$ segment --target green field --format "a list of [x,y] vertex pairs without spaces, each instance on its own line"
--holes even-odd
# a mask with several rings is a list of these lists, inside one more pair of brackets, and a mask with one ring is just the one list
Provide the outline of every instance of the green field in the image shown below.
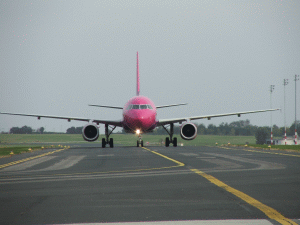
[[[55,143],[82,142],[85,142],[80,134],[17,134],[0,134],[0,145],[15,144],[15,143],[22,144]],[[226,136],[204,135],[198,135],[195,139],[191,141],[187,141],[183,140],[179,135],[175,135],[178,139],[178,143],[183,143],[184,146],[192,146],[215,145],[216,141],[219,145],[231,143],[232,144],[244,144],[247,142],[251,144],[255,144],[255,136]],[[117,145],[133,146],[136,144],[137,136],[133,134],[113,134],[109,137],[114,138],[114,143]],[[159,145],[163,141],[164,141],[167,135],[150,135],[144,134],[143,137],[144,143],[148,142],[152,145]],[[104,135],[100,135],[99,139],[95,142],[101,142],[101,139],[104,138]]]
[[250,147],[260,148],[269,149],[287,150],[295,150],[300,151],[300,145],[271,145],[273,146],[267,145],[261,145],[253,144],[249,144]]
[[27,146],[23,146],[23,145],[21,146],[9,146],[1,147],[0,145],[0,157],[2,156],[6,156],[11,155],[20,154],[29,152],[39,150],[51,148],[57,148],[61,146],[31,146],[33,147]]
[[[78,134],[9,134],[0,134],[0,155],[8,155],[12,151],[17,154],[28,151],[29,147],[36,149],[41,149],[41,143],[46,146],[57,145],[61,143],[65,145],[68,143],[88,143],[82,139],[82,135]],[[183,140],[180,136],[175,135],[178,139],[178,145],[191,146],[215,146],[218,142],[218,146],[223,145],[228,145],[229,142],[232,145],[244,145],[248,142],[250,146],[264,148],[268,148],[268,145],[255,145],[256,141],[254,136],[227,136],[205,135],[198,135],[195,139],[191,141],[187,141]],[[113,134],[109,137],[114,138],[114,145],[131,146],[136,146],[137,136],[132,134]],[[153,145],[164,145],[164,141],[167,135],[151,135],[143,134],[144,145],[148,142],[150,146]],[[288,149],[299,150],[300,146],[282,146],[276,145],[271,147],[274,149],[276,148],[281,149]],[[104,139],[104,135],[100,135],[99,139],[95,142],[100,144],[103,137]]]

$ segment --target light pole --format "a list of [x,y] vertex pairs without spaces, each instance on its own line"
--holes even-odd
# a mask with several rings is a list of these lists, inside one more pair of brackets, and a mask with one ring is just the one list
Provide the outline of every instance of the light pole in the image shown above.
[[285,87],[288,83],[288,79],[284,79],[284,84],[283,82],[284,88],[284,120],[285,134],[284,136],[285,140],[285,146],[286,144],[286,139],[287,141],[286,132],[286,120],[285,107],[286,109],[285,104]]
[[[270,100],[271,110],[272,108],[272,93],[274,89],[275,85],[270,85]],[[272,125],[272,112],[270,112],[271,114],[271,145],[273,145],[273,140]]]
[[295,80],[294,78],[295,84],[295,145],[297,145],[297,127],[296,112],[296,108],[297,110],[296,105],[296,83],[299,79],[299,75],[295,75]]

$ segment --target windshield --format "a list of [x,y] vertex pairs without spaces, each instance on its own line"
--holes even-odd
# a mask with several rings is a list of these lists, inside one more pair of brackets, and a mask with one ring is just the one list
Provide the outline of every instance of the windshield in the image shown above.
[[127,110],[136,109],[153,109],[151,105],[148,105],[144,104],[146,105],[142,105],[132,104],[134,105],[129,105],[127,108]]

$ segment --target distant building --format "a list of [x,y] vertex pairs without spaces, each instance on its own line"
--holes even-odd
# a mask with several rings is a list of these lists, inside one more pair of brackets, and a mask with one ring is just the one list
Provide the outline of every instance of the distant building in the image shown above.
[[[287,145],[295,145],[295,138],[293,137],[287,137],[286,144]],[[284,138],[280,140],[279,140],[278,144],[281,145],[285,145],[285,139]],[[298,146],[300,143],[299,144],[299,139],[298,137],[297,144]]]
[[[273,145],[279,145],[279,141],[281,140],[273,139],[272,142],[273,140]],[[271,143],[271,139],[266,139],[266,144],[270,145]]]
[[[277,139],[273,139],[273,145],[285,145],[285,139],[283,138],[279,140]],[[286,144],[287,145],[295,145],[295,141],[294,143],[295,138],[293,137],[287,137]],[[271,140],[270,139],[266,139],[266,144],[270,145],[271,144]],[[299,139],[298,137],[297,144],[298,145],[300,145],[299,140]]]

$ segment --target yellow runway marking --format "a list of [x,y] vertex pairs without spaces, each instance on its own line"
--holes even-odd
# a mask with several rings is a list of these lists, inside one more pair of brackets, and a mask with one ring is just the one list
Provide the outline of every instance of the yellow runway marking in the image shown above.
[[293,224],[297,225],[298,224],[289,219],[285,217],[277,211],[274,209],[262,203],[246,194],[231,187],[219,180],[214,177],[196,169],[192,169],[190,170],[200,175],[219,187],[220,187],[233,194],[246,202],[251,205],[257,208],[261,211],[271,219],[275,220],[280,223],[284,225],[289,224]]
[[153,153],[162,157],[178,164],[178,167],[185,166],[185,164],[183,163],[168,157],[157,152],[151,150],[144,147],[141,147],[144,149]]
[[[236,196],[251,205],[263,212],[264,214],[270,218],[270,219],[275,220],[281,224],[285,225],[289,225],[291,224],[296,225],[298,224],[289,219],[285,217],[277,211],[274,209],[262,203],[246,194],[231,187],[219,180],[214,177],[203,172],[197,169],[189,169],[193,172],[207,179],[207,180],[221,188],[222,188]],[[169,157],[151,150],[144,148],[145,149],[164,158],[176,163],[181,166],[184,166],[185,164]]]
[[222,148],[232,150],[237,150],[235,151],[240,150],[251,152],[255,152],[267,154],[283,155],[285,156],[300,157],[300,155],[296,155],[283,153],[270,152],[266,152],[257,150],[245,149],[236,149],[224,147],[219,147]]
[[3,168],[14,165],[24,162],[38,158],[53,154],[57,152],[63,151],[64,150],[68,148],[63,148],[65,149],[60,149],[50,152],[35,156],[31,157],[16,161],[11,162],[6,164],[0,165],[0,168]]

